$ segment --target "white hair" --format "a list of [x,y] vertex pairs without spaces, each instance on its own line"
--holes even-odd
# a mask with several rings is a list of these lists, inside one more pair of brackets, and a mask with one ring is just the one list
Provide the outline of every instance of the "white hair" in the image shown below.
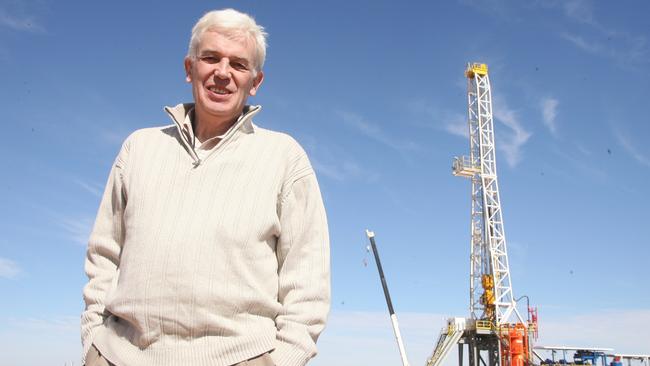
[[203,33],[209,30],[214,30],[227,37],[244,37],[254,42],[255,48],[255,60],[253,60],[256,71],[261,71],[266,57],[266,40],[267,34],[262,26],[258,25],[252,17],[246,14],[230,8],[227,9],[211,11],[202,16],[193,27],[187,56],[195,59],[198,55],[198,49],[200,40]]

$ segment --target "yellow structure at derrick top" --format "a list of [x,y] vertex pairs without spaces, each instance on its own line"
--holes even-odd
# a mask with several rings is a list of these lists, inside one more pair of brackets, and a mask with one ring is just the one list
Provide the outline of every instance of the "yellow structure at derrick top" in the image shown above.
[[468,66],[465,73],[466,77],[472,79],[474,78],[476,74],[483,76],[487,75],[488,71],[488,69],[487,64],[479,63],[471,63],[473,64],[468,64]]

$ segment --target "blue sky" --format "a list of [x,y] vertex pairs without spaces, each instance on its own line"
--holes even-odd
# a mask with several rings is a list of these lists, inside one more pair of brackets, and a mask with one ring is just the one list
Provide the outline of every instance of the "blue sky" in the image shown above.
[[318,174],[329,217],[331,235],[333,299],[330,323],[320,341],[321,353],[312,365],[391,365],[400,363],[377,274],[363,230],[374,229],[411,364],[424,364],[446,316],[468,316],[470,182],[450,175],[452,157],[467,154],[465,63],[476,60],[489,64],[493,92],[499,180],[515,297],[527,294],[540,311],[540,344],[572,344],[612,347],[623,353],[650,353],[650,289],[647,266],[650,248],[647,232],[650,118],[647,111],[650,79],[650,4],[643,1],[599,2],[586,0],[548,1],[469,0],[437,2],[341,1],[316,2],[220,1],[209,2],[0,0],[0,71],[4,140],[0,147],[0,232],[0,365],[79,364],[79,315],[81,311],[85,244],[111,164],[123,139],[134,129],[170,123],[161,107],[191,100],[191,90],[184,80],[183,63],[191,27],[204,11],[231,6],[252,14],[270,33],[265,82],[252,103],[264,106],[256,124],[292,134],[305,147]]

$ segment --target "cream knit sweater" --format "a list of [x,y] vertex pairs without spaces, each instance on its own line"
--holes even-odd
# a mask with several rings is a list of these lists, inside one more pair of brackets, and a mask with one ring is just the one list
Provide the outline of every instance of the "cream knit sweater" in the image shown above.
[[203,160],[199,161],[192,148],[191,103],[166,109],[176,126],[138,130],[127,138],[113,166],[89,242],[85,270],[90,280],[84,289],[85,310],[81,319],[83,354],[94,344],[107,359],[119,366],[211,365],[220,366],[231,365],[268,351],[278,366],[305,365],[316,353],[316,339],[323,329],[329,308],[329,241],[325,212],[314,172],[303,149],[289,136],[256,127],[251,120],[261,107],[247,107],[245,113]]

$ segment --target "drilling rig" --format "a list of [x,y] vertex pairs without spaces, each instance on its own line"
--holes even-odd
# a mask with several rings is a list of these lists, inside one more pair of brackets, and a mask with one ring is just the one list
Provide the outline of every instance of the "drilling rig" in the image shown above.
[[469,366],[519,366],[532,365],[532,349],[531,340],[537,336],[537,310],[528,307],[528,317],[525,321],[517,308],[517,301],[513,294],[497,175],[494,125],[493,121],[491,91],[487,65],[480,63],[467,64],[465,72],[468,84],[468,116],[470,149],[469,156],[454,157],[452,169],[453,175],[471,179],[470,271],[469,318],[449,318],[446,326],[442,331],[432,354],[427,361],[427,366],[439,366],[457,343],[459,366],[463,364],[465,344],[467,349]]

